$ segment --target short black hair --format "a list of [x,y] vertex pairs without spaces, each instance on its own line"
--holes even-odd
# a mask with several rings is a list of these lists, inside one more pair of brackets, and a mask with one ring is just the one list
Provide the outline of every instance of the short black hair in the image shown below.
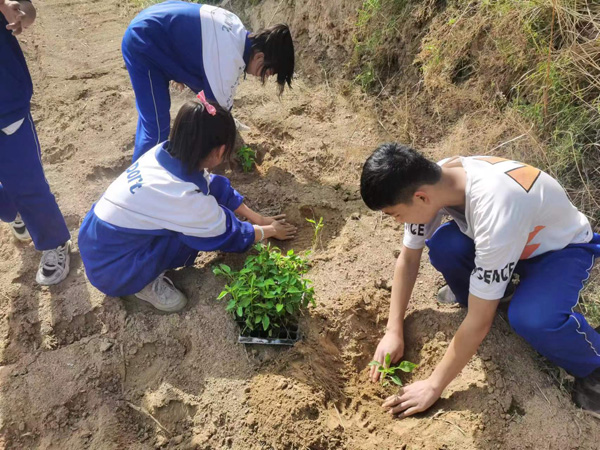
[[228,160],[235,145],[236,131],[234,120],[230,112],[215,102],[208,101],[216,110],[215,115],[211,115],[202,103],[194,100],[185,103],[178,112],[169,136],[168,150],[171,155],[184,163],[189,173],[199,170],[201,162],[210,155],[211,151],[225,144],[224,160]]
[[427,159],[419,152],[407,146],[396,143],[387,143],[379,146],[366,161],[363,167],[361,178],[361,196],[366,205],[373,210],[379,210],[402,203],[409,205],[412,201],[412,197],[418,188],[423,185],[429,185],[437,183],[441,177],[441,166]]
[[264,85],[266,78],[266,73],[270,68],[277,76],[277,82],[279,86],[279,94],[283,92],[286,83],[291,89],[291,84],[294,72],[295,62],[294,47],[291,35],[288,25],[284,24],[278,24],[268,28],[263,29],[249,35],[252,50],[251,57],[258,52],[264,53],[264,64],[259,75]]

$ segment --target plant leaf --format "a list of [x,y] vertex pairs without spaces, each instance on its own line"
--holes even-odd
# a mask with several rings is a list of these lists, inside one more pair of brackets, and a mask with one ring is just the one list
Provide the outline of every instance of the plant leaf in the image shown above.
[[238,306],[237,309],[237,313],[238,317],[241,317],[243,314],[243,308],[240,306]]
[[385,358],[385,366],[388,367],[390,366],[391,361],[391,357],[390,353],[386,353]]
[[407,361],[403,361],[396,367],[404,372],[410,373],[411,372],[416,368],[418,367],[417,364]]
[[390,378],[396,385],[401,386],[403,385],[402,382],[398,376],[394,375],[393,374]]
[[276,305],[276,310],[277,312],[281,312],[284,307],[284,305],[280,303]]
[[367,365],[370,366],[380,366],[381,364],[380,362],[376,361],[372,361]]
[[264,330],[266,331],[268,329],[270,322],[270,320],[268,316],[266,315],[264,315],[262,319],[263,329]]

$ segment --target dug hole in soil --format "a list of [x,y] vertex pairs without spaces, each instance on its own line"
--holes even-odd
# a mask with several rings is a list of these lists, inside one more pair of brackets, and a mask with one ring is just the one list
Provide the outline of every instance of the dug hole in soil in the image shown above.
[[[363,161],[379,142],[402,138],[373,115],[373,103],[355,90],[342,92],[331,80],[325,82],[310,54],[299,52],[300,68],[294,87],[278,99],[272,82],[263,87],[249,78],[240,85],[233,114],[253,129],[242,137],[260,155],[258,168],[247,175],[236,169],[225,171],[251,207],[266,214],[283,213],[301,228],[297,239],[279,246],[299,252],[311,248],[313,228],[304,219],[324,217],[322,243],[312,255],[313,267],[307,276],[313,280],[318,305],[300,319],[304,339],[291,348],[237,345],[238,327],[216,299],[224,283],[210,272],[216,261],[240,268],[246,256],[215,253],[200,256],[194,267],[172,273],[174,279],[191,301],[181,314],[163,315],[144,305],[104,296],[87,282],[78,252],[73,252],[71,274],[61,285],[48,288],[34,284],[39,255],[31,245],[16,243],[5,225],[0,235],[0,448],[55,449],[146,449],[151,448],[218,449],[595,449],[600,441],[599,424],[576,409],[538,356],[513,333],[500,313],[480,350],[429,412],[400,421],[383,411],[380,400],[395,390],[367,382],[367,367],[385,326],[389,302],[389,281],[402,239],[402,226],[365,208],[358,193],[358,179]],[[34,81],[33,116],[38,128],[47,178],[58,200],[76,244],[77,228],[92,204],[131,160],[136,120],[134,97],[120,53],[120,39],[136,10],[118,1],[50,0],[36,3],[39,19],[20,37]],[[421,273],[406,319],[406,358],[420,366],[414,373],[403,377],[404,383],[427,377],[440,359],[466,311],[434,302],[441,280],[424,258]],[[321,49],[333,59],[344,41],[343,20],[327,25],[329,18],[355,12],[359,2],[295,2],[278,10],[279,1],[264,0],[251,18],[253,25],[287,19],[298,29],[298,45]],[[437,137],[432,130],[428,154],[435,158],[448,155],[447,136]],[[173,93],[173,111],[193,93]]]

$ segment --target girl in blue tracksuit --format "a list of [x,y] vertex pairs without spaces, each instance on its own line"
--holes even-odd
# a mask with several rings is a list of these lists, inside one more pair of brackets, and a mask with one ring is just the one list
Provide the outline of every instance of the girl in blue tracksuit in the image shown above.
[[57,284],[65,278],[69,271],[69,263],[70,235],[62,215],[45,177],[41,162],[40,146],[30,111],[30,102],[33,91],[32,82],[25,59],[15,35],[33,23],[36,14],[33,5],[28,1],[0,0],[0,220],[9,223],[13,233],[17,239],[24,241],[32,239],[36,249],[43,252],[36,277],[37,284],[48,285]]
[[[186,305],[186,298],[163,273],[167,270],[193,264],[198,251],[211,251],[244,252],[255,242],[266,238],[289,239],[293,237],[296,229],[283,220],[284,216],[264,217],[244,205],[242,196],[232,188],[228,179],[208,172],[230,156],[235,140],[235,124],[230,112],[217,104],[207,102],[201,93],[201,100],[186,102],[179,111],[168,141],[159,144],[145,154],[114,181],[84,219],[79,234],[79,248],[88,278],[93,285],[107,295],[116,296],[134,295],[163,311],[178,311]],[[255,223],[242,222],[237,219],[234,212]]]
[[233,105],[233,98],[241,75],[246,72],[259,77],[264,81],[271,75],[277,75],[277,82],[281,92],[287,82],[290,87],[294,69],[294,50],[289,28],[285,25],[279,25],[250,34],[237,16],[227,10],[209,5],[170,0],[145,9],[132,21],[125,33],[122,44],[122,51],[136,97],[138,120],[133,160],[135,161],[148,150],[168,138],[170,125],[170,107],[169,80],[186,85],[195,92],[204,91],[208,99],[217,101],[223,108],[230,110]]

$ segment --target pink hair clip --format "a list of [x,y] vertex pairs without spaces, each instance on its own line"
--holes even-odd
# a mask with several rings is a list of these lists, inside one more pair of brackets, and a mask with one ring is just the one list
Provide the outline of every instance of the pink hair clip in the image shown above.
[[197,95],[197,97],[204,106],[206,110],[210,115],[215,116],[216,114],[216,108],[207,101],[205,96],[204,91],[200,91]]

